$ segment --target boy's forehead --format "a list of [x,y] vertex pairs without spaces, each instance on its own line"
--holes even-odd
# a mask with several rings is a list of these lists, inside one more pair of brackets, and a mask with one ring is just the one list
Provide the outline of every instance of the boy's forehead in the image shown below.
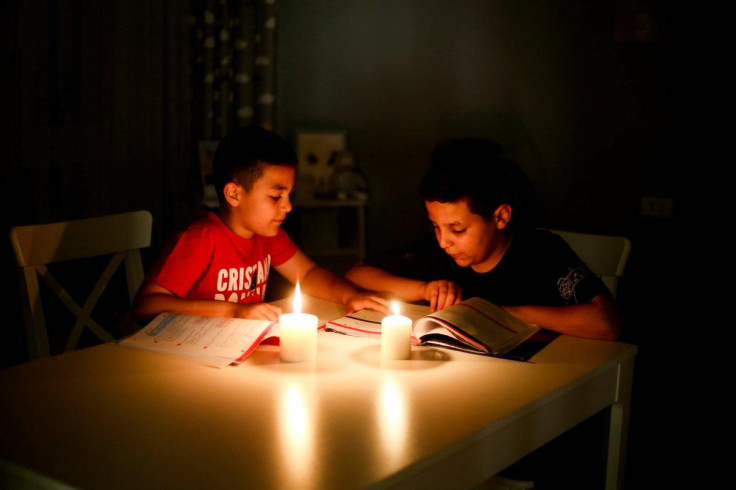
[[265,168],[263,173],[257,182],[272,188],[290,188],[294,186],[295,180],[295,169],[293,166],[285,165],[267,165]]
[[437,222],[446,223],[461,222],[470,218],[473,213],[470,211],[466,201],[464,200],[457,201],[451,202],[429,201],[425,201],[425,205],[430,219]]

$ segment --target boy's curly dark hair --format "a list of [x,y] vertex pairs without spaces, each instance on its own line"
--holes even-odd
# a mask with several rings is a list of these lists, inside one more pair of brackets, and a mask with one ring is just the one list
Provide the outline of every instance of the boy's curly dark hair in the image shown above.
[[235,181],[248,191],[252,189],[253,184],[262,176],[266,165],[280,165],[297,166],[297,157],[291,145],[274,132],[255,126],[238,128],[230,132],[221,140],[216,149],[213,164],[213,180],[220,202],[223,202],[224,187],[228,182]]
[[447,140],[436,146],[431,155],[429,168],[420,182],[419,192],[424,201],[455,202],[465,199],[471,212],[489,219],[500,204],[509,204],[513,210],[508,226],[513,229],[533,225],[535,201],[530,181],[521,168],[514,162],[506,157],[500,145],[494,140],[467,137]]

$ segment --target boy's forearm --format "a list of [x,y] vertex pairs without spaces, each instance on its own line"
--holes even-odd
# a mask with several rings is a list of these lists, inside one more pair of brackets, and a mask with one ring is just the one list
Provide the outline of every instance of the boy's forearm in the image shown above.
[[426,283],[423,281],[396,276],[376,267],[359,264],[353,267],[346,273],[345,278],[358,286],[367,290],[376,291],[393,295],[399,297],[401,300],[411,302],[425,299],[425,291]]
[[134,305],[133,310],[133,315],[136,321],[141,322],[148,322],[159,314],[167,312],[205,316],[217,316],[230,317],[234,316],[235,303],[225,301],[205,300],[198,300],[186,298],[182,298],[168,293],[151,293],[139,298]]
[[564,334],[587,338],[602,340],[614,340],[619,336],[621,328],[620,319],[612,301],[601,296],[597,296],[591,303],[566,306],[542,306],[536,305],[508,306],[504,307],[508,312],[529,323],[537,324],[541,327]]
[[313,266],[304,277],[302,281],[302,289],[306,293],[322,299],[332,300],[344,304],[353,296],[358,292],[354,287],[328,270],[320,266]]

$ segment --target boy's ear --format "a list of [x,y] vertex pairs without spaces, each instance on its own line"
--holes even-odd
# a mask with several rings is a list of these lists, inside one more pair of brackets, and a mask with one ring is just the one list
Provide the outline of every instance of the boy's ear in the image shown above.
[[502,204],[498,206],[494,212],[494,220],[495,224],[498,229],[502,229],[507,226],[512,214],[512,209],[510,205],[506,204]]
[[229,182],[224,186],[224,190],[223,194],[225,199],[230,205],[230,206],[237,207],[240,201],[241,197],[242,187],[234,182]]

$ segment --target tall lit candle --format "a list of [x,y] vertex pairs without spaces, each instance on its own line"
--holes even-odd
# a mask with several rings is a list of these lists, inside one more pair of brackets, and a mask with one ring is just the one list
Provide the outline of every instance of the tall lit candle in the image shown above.
[[302,302],[299,284],[297,280],[293,302],[293,313],[280,315],[279,319],[280,329],[280,357],[282,361],[293,362],[313,361],[316,357],[317,343],[317,326],[318,320],[315,315],[305,313],[301,313]]
[[391,308],[394,314],[387,316],[382,319],[381,334],[381,358],[384,360],[399,360],[410,359],[411,355],[411,344],[412,322],[410,318],[400,315],[398,302],[394,301],[391,304]]

